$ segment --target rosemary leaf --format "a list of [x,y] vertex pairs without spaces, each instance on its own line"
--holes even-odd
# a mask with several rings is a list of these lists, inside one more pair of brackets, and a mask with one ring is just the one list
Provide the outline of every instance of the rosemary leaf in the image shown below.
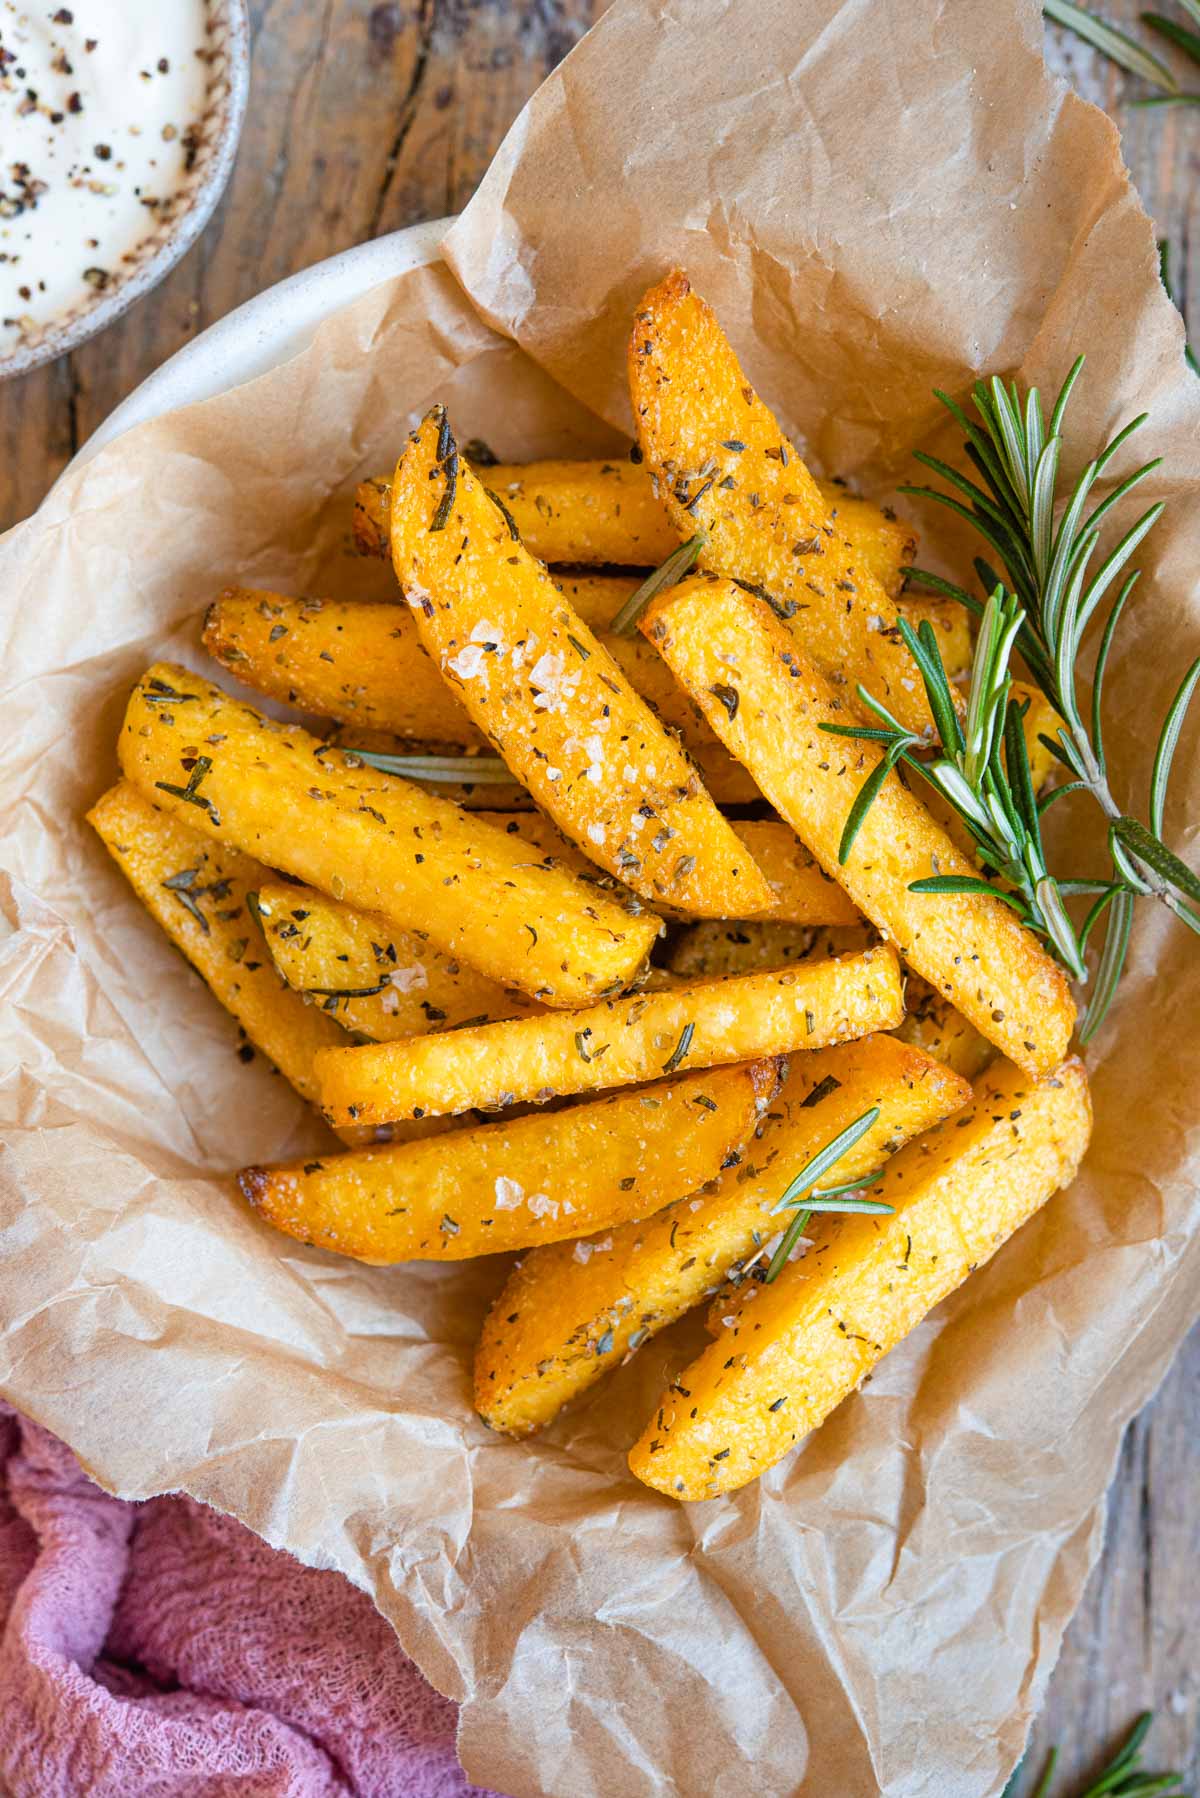
[[1114,821],[1111,829],[1118,841],[1141,861],[1147,864],[1177,891],[1193,901],[1200,901],[1200,878],[1139,821],[1131,817],[1123,816]]
[[806,1162],[772,1209],[774,1213],[793,1204],[799,1195],[809,1190],[823,1175],[831,1170],[838,1160],[870,1130],[880,1115],[879,1107],[873,1107],[844,1128],[841,1132]]
[[1110,907],[1103,948],[1087,1010],[1079,1030],[1080,1042],[1086,1044],[1097,1033],[1112,1003],[1126,961],[1133,914],[1133,895],[1123,887],[1115,896]]
[[614,616],[609,627],[614,636],[633,636],[639,618],[658,594],[683,579],[693,566],[705,541],[703,533],[697,533],[668,556],[660,566],[649,575],[629,597]]
[[1197,658],[1185,675],[1166,716],[1157,747],[1151,782],[1150,805],[1150,827],[1156,837],[1162,836],[1167,787],[1173,759],[1186,713],[1200,674],[1200,658]]
[[880,761],[867,777],[855,798],[845,823],[839,846],[839,863],[845,863],[870,808],[901,756],[917,744],[917,739],[908,734],[892,743]]
[[351,753],[359,760],[380,771],[419,781],[461,784],[511,784],[515,778],[504,762],[496,756],[462,756],[446,757],[394,755],[355,749]]
[[1178,92],[1178,83],[1168,69],[1138,42],[1070,0],[1043,0],[1043,10],[1046,16],[1071,30],[1123,68],[1170,94]]
[[916,893],[935,894],[979,894],[1001,899],[1023,915],[1027,915],[1028,908],[1017,894],[1007,892],[985,879],[970,876],[949,875],[929,877],[910,883],[909,890]]
[[1151,12],[1143,12],[1140,16],[1145,25],[1181,50],[1194,61],[1200,64],[1200,34],[1167,17]]

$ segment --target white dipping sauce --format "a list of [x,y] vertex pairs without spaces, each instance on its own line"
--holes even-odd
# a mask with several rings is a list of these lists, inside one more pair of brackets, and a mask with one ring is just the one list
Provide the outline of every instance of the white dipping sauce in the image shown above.
[[208,71],[203,0],[0,0],[0,351],[82,310],[131,271],[177,209],[185,175],[196,154],[198,123],[204,113]]

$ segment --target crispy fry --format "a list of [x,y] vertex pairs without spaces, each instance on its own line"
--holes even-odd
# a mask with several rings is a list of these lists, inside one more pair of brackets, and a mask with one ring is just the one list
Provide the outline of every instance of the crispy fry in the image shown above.
[[867,925],[818,927],[758,920],[736,922],[705,920],[674,933],[662,954],[665,967],[683,978],[700,979],[731,976],[765,968],[777,968],[791,963],[861,952],[878,940],[876,931]]
[[658,930],[657,918],[632,916],[607,895],[561,870],[537,866],[501,831],[404,781],[360,767],[298,727],[277,725],[185,669],[161,663],[147,672],[131,696],[120,741],[123,771],[146,795],[208,836],[256,852],[261,859],[366,911],[380,911],[404,928],[417,922],[438,949],[553,1005],[574,1005],[636,977]]
[[252,898],[270,874],[260,863],[216,842],[156,807],[125,780],[110,789],[90,810],[87,817],[146,908],[205,981],[214,996],[236,1020],[251,1043],[274,1064],[303,1098],[316,1102],[313,1057],[319,1049],[339,1045],[345,1038],[333,1020],[310,1006],[284,985],[266,950],[252,908]]
[[734,826],[773,889],[775,902],[770,909],[755,916],[763,921],[826,926],[862,924],[861,916],[841,886],[823,870],[790,827],[778,821],[746,821]]
[[474,969],[434,950],[419,932],[401,932],[382,915],[361,912],[316,890],[266,879],[258,891],[258,911],[274,966],[294,991],[307,995],[343,1027],[376,1041],[389,1041],[445,1029],[542,1012],[543,1008],[515,989],[499,985]]
[[642,449],[681,540],[702,532],[701,567],[761,587],[789,624],[790,635],[857,709],[855,683],[860,683],[907,726],[920,732],[933,728],[924,690],[897,629],[898,610],[834,520],[818,487],[768,409],[751,388],[715,316],[677,270],[646,295],[635,317],[629,350],[629,373],[634,412]]
[[[408,608],[362,601],[342,602],[291,598],[268,590],[229,588],[212,603],[206,616],[203,639],[207,651],[238,679],[266,695],[350,727],[358,747],[372,747],[379,732],[387,735],[384,753],[416,753],[413,743],[391,743],[392,738],[437,745],[447,753],[486,750],[490,747],[422,646]],[[642,639],[600,636],[635,690],[681,737],[688,751],[713,773],[725,803],[749,802],[759,797],[748,775],[735,764],[655,652]],[[631,583],[593,581],[591,587],[610,586],[632,590]],[[584,580],[559,585],[584,588]]]
[[749,1138],[779,1088],[781,1068],[774,1059],[741,1066],[680,1076],[632,1093],[453,1133],[428,1144],[382,1147],[276,1167],[245,1169],[238,1179],[244,1197],[277,1228],[308,1242],[379,1265],[413,1259],[454,1260],[549,1242],[652,1213],[671,1200],[708,1183]]
[[879,1035],[798,1057],[759,1139],[707,1194],[683,1198],[655,1216],[578,1242],[538,1248],[514,1269],[485,1322],[475,1364],[475,1405],[491,1427],[520,1435],[544,1426],[567,1400],[586,1388],[639,1344],[698,1303],[740,1260],[776,1234],[787,1220],[770,1214],[795,1171],[867,1110],[877,1105],[880,1118],[838,1165],[838,1180],[867,1177],[902,1144],[967,1103],[971,1087],[919,1051]]
[[327,1050],[317,1066],[323,1104],[330,1119],[345,1123],[373,1123],[550,1098],[648,1080],[683,1067],[710,1067],[806,1047],[813,1049],[898,1024],[903,1016],[898,962],[891,948],[879,947],[862,954],[796,968],[624,996],[577,1012],[499,1023],[404,1042]]
[[[586,566],[655,567],[678,546],[676,536],[642,469],[628,460],[580,462],[550,460],[526,465],[498,465],[474,469],[479,480],[511,513],[519,535],[531,553],[544,563]],[[386,555],[392,505],[392,483],[384,476],[360,484],[355,498],[354,533],[362,553]]]
[[994,1047],[954,1007],[919,976],[910,975],[905,986],[906,1017],[895,1033],[899,1039],[920,1048],[968,1080],[974,1081],[995,1056]]
[[765,603],[725,580],[702,576],[672,589],[651,607],[641,627],[705,710],[714,729],[825,868],[901,954],[989,1040],[1029,1072],[1047,1072],[1064,1058],[1076,1014],[1065,976],[1003,901],[985,894],[911,894],[909,882],[932,875],[974,874],[975,870],[895,774],[888,775],[843,865],[838,859],[842,831],[855,796],[881,758],[876,745],[828,735],[819,724],[846,721],[846,707]]
[[461,695],[466,708],[537,802],[590,857],[650,903],[664,902],[697,915],[749,914],[770,907],[773,893],[711,799],[690,763],[582,620],[571,610],[542,566],[529,556],[488,494],[458,457],[443,413],[426,418],[396,468],[391,519],[394,567],[409,598],[422,641]]
[[882,507],[850,493],[843,482],[818,479],[816,483],[831,522],[849,543],[860,566],[871,574],[889,596],[896,598],[901,592],[908,567],[912,564],[918,548],[918,538],[914,525],[897,515],[891,507]]
[[678,1499],[703,1499],[738,1487],[761,1474],[857,1387],[869,1370],[1053,1194],[1073,1178],[1090,1135],[1091,1111],[1083,1064],[1073,1059],[1038,1083],[1002,1061],[980,1079],[972,1108],[921,1137],[892,1160],[870,1195],[894,1207],[894,1215],[830,1217],[812,1223],[819,1250],[788,1266],[773,1285],[743,1287],[715,1341],[675,1380],[628,1459],[633,1472],[648,1484]]
[[407,737],[483,748],[484,741],[420,644],[408,610],[400,605],[293,598],[266,590],[229,587],[209,607],[202,632],[205,649],[234,676],[264,694],[321,716]]
[[[529,551],[547,564],[657,566],[677,547],[678,539],[644,469],[632,464],[590,461],[475,467],[481,482],[505,502]],[[912,525],[866,500],[851,495],[840,481],[819,481],[818,485],[827,507],[863,562],[891,595],[898,594],[918,544]],[[391,476],[378,476],[358,485],[352,526],[360,553],[382,557],[388,554],[391,501]],[[596,630],[618,607],[614,606],[599,623],[575,600],[576,610]]]

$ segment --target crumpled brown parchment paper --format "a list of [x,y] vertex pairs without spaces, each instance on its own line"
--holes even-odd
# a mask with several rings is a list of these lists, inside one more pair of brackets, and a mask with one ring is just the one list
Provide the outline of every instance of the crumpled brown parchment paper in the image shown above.
[[[1195,948],[1162,912],[1143,909],[1122,1001],[1091,1055],[1098,1129],[1083,1175],[905,1344],[821,1431],[756,1485],[728,1499],[677,1509],[630,1479],[623,1450],[696,1324],[652,1343],[590,1403],[531,1445],[488,1436],[468,1403],[471,1343],[503,1267],[365,1269],[274,1236],[240,1207],[224,1171],[322,1132],[275,1075],[235,1060],[233,1028],[137,907],[81,816],[116,771],[113,743],[129,682],[152,655],[196,655],[197,611],[229,577],[295,591],[355,592],[386,577],[349,556],[347,494],[356,477],[387,465],[407,424],[440,397],[463,435],[484,434],[505,457],[613,450],[628,419],[621,356],[633,301],[671,262],[681,262],[722,315],[751,371],[819,466],[884,495],[911,472],[914,446],[952,446],[929,389],[964,395],[980,370],[1056,384],[1080,347],[1090,358],[1070,421],[1073,464],[1136,410],[1153,414],[1133,450],[1166,457],[1143,494],[1167,499],[1111,685],[1110,754],[1130,795],[1143,791],[1157,722],[1200,633],[1200,386],[1181,361],[1181,328],[1158,283],[1152,230],[1129,187],[1112,125],[1046,76],[1032,0],[618,0],[523,113],[445,248],[450,266],[408,275],[328,321],[309,350],[251,385],[130,433],[68,479],[0,545],[0,857],[9,934],[0,949],[0,1390],[72,1443],[93,1475],[130,1498],[182,1488],[368,1590],[432,1680],[462,1702],[461,1751],[472,1778],[512,1794],[977,1798],[998,1792],[1018,1752],[1100,1538],[1102,1497],[1123,1425],[1150,1393],[1197,1310]],[[1181,751],[1168,830],[1184,854],[1200,803],[1192,733]],[[1085,815],[1058,810],[1079,861],[1094,852]],[[921,518],[951,567],[958,548],[937,516]]]

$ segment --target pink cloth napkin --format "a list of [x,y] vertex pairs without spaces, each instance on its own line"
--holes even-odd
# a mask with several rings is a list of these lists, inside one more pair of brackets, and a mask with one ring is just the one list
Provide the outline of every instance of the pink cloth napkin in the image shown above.
[[168,1497],[134,1505],[112,1498],[90,1483],[64,1445],[0,1403],[0,1788],[15,1798],[363,1798],[495,1798],[468,1784],[454,1753],[456,1707],[426,1683],[369,1601],[338,1574],[307,1569],[234,1522],[185,1497]]

